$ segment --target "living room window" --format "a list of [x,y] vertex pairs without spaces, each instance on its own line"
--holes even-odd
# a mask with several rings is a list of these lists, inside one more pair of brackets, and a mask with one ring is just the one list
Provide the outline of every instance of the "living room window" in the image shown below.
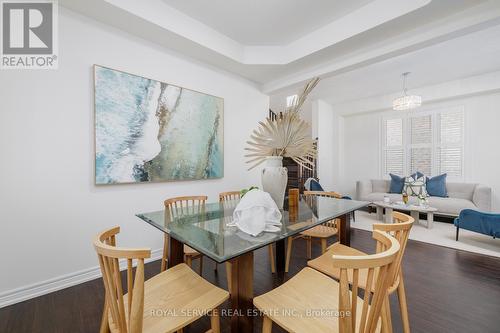
[[462,108],[456,108],[426,112],[417,112],[387,116],[383,118],[382,125],[383,138],[382,147],[382,176],[386,178],[390,172],[402,176],[419,171],[429,176],[447,173],[449,178],[458,180],[463,179],[464,142],[463,138],[464,128],[464,113]]

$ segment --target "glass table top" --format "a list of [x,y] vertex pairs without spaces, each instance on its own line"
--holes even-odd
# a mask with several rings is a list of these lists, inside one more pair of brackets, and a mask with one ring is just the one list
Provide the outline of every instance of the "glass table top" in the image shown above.
[[200,206],[192,206],[173,216],[172,212],[165,210],[137,214],[136,216],[181,242],[191,247],[201,253],[220,263],[272,243],[297,234],[310,228],[361,208],[367,206],[369,202],[322,197],[306,198],[301,198],[297,208],[282,210],[281,230],[276,232],[264,232],[255,237],[240,231],[233,223],[233,212],[239,201],[227,201],[219,203],[210,203]]

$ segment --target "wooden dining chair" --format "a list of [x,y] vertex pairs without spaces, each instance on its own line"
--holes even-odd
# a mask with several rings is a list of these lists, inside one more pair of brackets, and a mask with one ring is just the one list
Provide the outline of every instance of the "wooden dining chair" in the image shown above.
[[[180,264],[161,273],[148,280],[144,277],[144,260],[151,257],[151,250],[138,248],[121,248],[116,246],[116,236],[120,231],[120,227],[115,227],[98,234],[94,240],[94,247],[97,253],[105,288],[105,302],[100,332],[125,333],[137,333],[178,332],[205,314],[211,314],[211,332],[216,333],[220,332],[220,323],[217,309],[229,296],[228,292],[211,284],[195,273],[185,264]],[[120,273],[120,260],[126,260],[127,265],[126,274]],[[126,277],[127,294],[123,290],[122,277]],[[136,261],[135,275],[133,266]]]
[[235,201],[239,200],[241,197],[241,192],[239,191],[230,191],[228,192],[223,192],[219,193],[219,201],[221,202],[234,200]]
[[[220,203],[232,200],[239,200],[241,197],[241,192],[239,191],[230,191],[228,192],[223,192],[219,194],[219,199]],[[274,254],[272,244],[268,246],[269,255],[269,259],[271,264],[271,269],[272,273],[275,273],[275,265]],[[226,263],[226,268],[227,282],[229,291],[231,291],[231,264],[228,260]]]
[[[196,214],[202,213],[205,207],[207,196],[184,196],[180,197],[176,197],[168,199],[164,201],[165,210],[165,214],[169,214],[171,219],[172,220],[181,215]],[[199,274],[202,275],[203,265],[203,255],[185,244],[184,247],[184,260],[190,268],[192,265],[192,261],[196,259],[200,259],[199,268]],[[164,241],[163,254],[161,264],[161,272],[166,270],[168,258],[168,250],[169,234],[164,234]]]
[[[303,269],[293,277],[282,285],[263,295],[254,298],[254,304],[264,315],[262,333],[271,333],[273,321],[288,332],[336,332],[345,333],[364,332],[369,333],[381,331],[381,322],[380,318],[391,277],[396,269],[394,263],[400,248],[398,241],[387,233],[375,230],[372,236],[377,241],[378,253],[364,256],[354,256],[332,255],[330,259],[330,265],[341,272],[339,282],[309,267]],[[364,293],[363,298],[358,295],[359,279],[361,270],[368,271],[366,283],[374,293]],[[352,276],[352,291],[350,291],[348,276]]]
[[[293,240],[300,238],[304,238],[306,240],[307,248],[307,258],[311,260],[312,254],[312,241],[316,239],[320,240],[321,244],[322,253],[325,253],[327,246],[327,240],[332,237],[338,234],[338,218],[320,225],[319,225],[300,233],[298,236],[288,238],[287,243],[286,261],[285,268],[285,272],[288,272],[291,258]],[[312,202],[315,197],[325,197],[339,199],[343,197],[337,192],[313,191],[303,191],[307,202]]]
[[[390,279],[390,285],[386,302],[384,305],[385,309],[387,322],[383,322],[386,327],[385,332],[392,332],[392,323],[389,304],[389,295],[397,291],[404,332],[409,333],[410,331],[408,312],[402,269],[402,261],[406,247],[410,231],[413,224],[414,220],[411,216],[397,212],[392,212],[393,222],[392,224],[377,223],[373,224],[373,230],[376,231],[386,232],[394,236],[399,243],[401,248],[396,258],[395,265],[396,269],[395,273]],[[329,247],[326,253],[315,259],[308,262],[308,266],[332,277],[336,279],[340,279],[340,270],[335,268],[331,264],[330,259],[331,255],[336,254],[348,256],[367,256],[366,253],[339,243],[336,243]],[[367,271],[360,271],[359,282],[359,288],[366,289]],[[352,276],[349,276],[349,281],[352,285]]]

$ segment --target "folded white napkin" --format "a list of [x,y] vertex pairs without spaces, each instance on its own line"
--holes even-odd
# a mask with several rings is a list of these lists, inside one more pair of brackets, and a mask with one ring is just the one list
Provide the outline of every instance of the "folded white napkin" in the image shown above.
[[257,236],[264,231],[275,232],[281,230],[281,221],[282,215],[276,204],[269,194],[269,193],[257,189],[253,189],[245,194],[236,207],[233,213],[233,223],[242,231],[253,236]]

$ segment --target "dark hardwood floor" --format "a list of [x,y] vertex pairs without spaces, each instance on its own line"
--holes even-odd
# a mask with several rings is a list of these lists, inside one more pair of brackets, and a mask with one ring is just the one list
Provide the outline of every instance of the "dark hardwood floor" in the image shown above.
[[[437,246],[410,240],[408,244],[404,264],[404,270],[411,328],[413,332],[486,332],[500,332],[500,259]],[[57,333],[98,332],[103,300],[103,288],[101,279],[97,279],[89,282],[0,309],[0,333]],[[267,248],[256,251],[255,262],[255,294],[261,294],[279,285],[270,272]],[[372,252],[374,245],[369,232],[352,228],[351,245],[363,251]],[[214,263],[205,258],[203,277],[214,283],[226,288],[224,265],[219,265],[219,274],[214,273]],[[306,265],[305,250],[305,243],[299,240],[294,245],[290,277]],[[395,332],[402,332],[396,297],[391,298],[394,328]],[[209,328],[208,318],[203,318],[189,327],[185,332],[203,332]],[[159,261],[147,265],[146,275],[150,277],[159,271]],[[222,318],[223,332],[229,332],[229,318]],[[255,318],[255,332],[261,332],[261,318]],[[319,244],[315,244],[313,255],[320,255]],[[279,327],[273,326],[273,332],[283,332]]]

